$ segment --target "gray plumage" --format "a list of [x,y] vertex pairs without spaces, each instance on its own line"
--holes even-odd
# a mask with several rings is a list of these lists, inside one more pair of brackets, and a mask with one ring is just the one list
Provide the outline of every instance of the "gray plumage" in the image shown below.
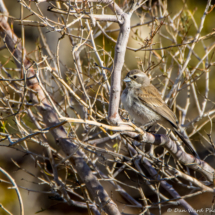
[[163,100],[159,92],[150,82],[150,80],[147,75],[139,70],[131,70],[126,76],[124,80],[126,83],[126,87],[122,93],[121,98],[124,107],[128,112],[131,117],[135,122],[138,126],[151,125],[157,123],[161,125],[165,128],[169,128],[176,133],[189,148],[191,151],[196,153],[194,148],[178,130],[179,129],[177,119],[175,115],[172,111]]

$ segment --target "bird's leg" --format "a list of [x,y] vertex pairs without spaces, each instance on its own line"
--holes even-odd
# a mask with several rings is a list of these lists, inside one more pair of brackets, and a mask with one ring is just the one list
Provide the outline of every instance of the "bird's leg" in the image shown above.
[[139,127],[141,128],[141,129],[148,132],[149,130],[153,125],[156,121],[157,120],[152,120],[150,121],[145,124]]
[[152,127],[152,125],[150,126],[146,129],[146,132],[150,132],[149,131]]
[[167,129],[167,136],[170,137],[171,129]]

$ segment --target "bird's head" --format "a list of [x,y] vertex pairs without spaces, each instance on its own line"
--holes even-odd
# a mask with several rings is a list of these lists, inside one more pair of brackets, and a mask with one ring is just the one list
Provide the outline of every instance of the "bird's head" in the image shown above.
[[125,81],[127,87],[141,87],[141,86],[145,87],[149,85],[150,85],[150,80],[146,74],[139,70],[135,69],[136,70],[132,70],[128,72],[124,80],[124,83]]

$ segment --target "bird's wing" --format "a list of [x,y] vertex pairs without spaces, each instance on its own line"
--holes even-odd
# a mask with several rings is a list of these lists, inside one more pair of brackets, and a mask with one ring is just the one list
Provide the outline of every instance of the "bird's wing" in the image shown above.
[[160,94],[156,88],[152,85],[150,85],[150,86],[138,88],[137,93],[137,95],[136,95],[141,102],[146,106],[151,109],[155,112],[163,117],[170,122],[173,126],[177,128],[177,120],[175,115],[172,111],[166,104],[162,99]]

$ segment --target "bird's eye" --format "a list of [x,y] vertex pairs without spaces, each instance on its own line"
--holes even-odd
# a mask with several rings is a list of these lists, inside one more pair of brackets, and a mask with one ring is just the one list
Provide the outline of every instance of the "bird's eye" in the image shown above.
[[135,79],[138,77],[135,75],[132,77]]

